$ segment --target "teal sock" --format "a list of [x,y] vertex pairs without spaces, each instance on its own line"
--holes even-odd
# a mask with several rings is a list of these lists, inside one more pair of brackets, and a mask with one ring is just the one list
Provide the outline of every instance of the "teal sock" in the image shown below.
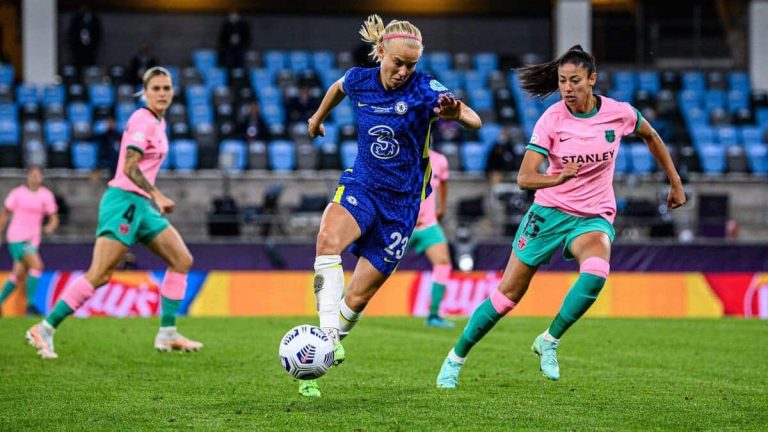
[[27,299],[27,305],[34,305],[34,298],[40,278],[29,275],[26,282],[25,288]]
[[60,299],[45,319],[52,327],[57,328],[63,320],[74,313],[74,312],[67,303]]
[[173,300],[168,298],[164,296],[160,296],[162,297],[161,303],[162,307],[161,316],[161,327],[172,327],[176,325],[176,316],[181,304],[181,300]]
[[504,315],[499,314],[493,306],[489,297],[482,303],[478,307],[473,313],[468,323],[453,350],[456,355],[462,358],[466,357],[473,346],[483,338]]
[[16,287],[16,284],[11,281],[12,280],[8,279],[3,286],[2,292],[0,292],[0,306],[5,300],[12,292]]
[[559,339],[568,329],[575,322],[585,313],[594,302],[606,282],[605,278],[588,273],[581,273],[579,277],[569,291],[564,300],[560,310],[550,326],[548,331],[554,338]]
[[440,305],[445,295],[446,285],[433,282],[431,290],[431,299],[429,315],[431,317],[438,317]]

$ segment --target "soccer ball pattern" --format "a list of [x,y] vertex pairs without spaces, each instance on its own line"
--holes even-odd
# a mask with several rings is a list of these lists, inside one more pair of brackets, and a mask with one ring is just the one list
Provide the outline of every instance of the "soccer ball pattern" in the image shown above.
[[320,328],[310,325],[299,325],[288,331],[282,339],[279,348],[279,354],[282,365],[288,374],[296,378],[304,380],[315,379],[325,374],[333,364],[334,356],[334,346],[330,339]]

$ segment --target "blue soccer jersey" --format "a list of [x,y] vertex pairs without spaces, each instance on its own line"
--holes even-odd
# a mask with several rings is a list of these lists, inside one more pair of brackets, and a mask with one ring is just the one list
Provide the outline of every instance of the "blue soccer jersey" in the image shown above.
[[429,74],[415,72],[404,85],[392,90],[385,90],[379,78],[380,68],[366,68],[356,67],[348,70],[344,76],[343,89],[352,102],[357,116],[358,130],[358,153],[351,173],[345,173],[345,181],[354,182],[373,190],[392,193],[402,200],[422,201],[430,194],[429,137],[432,124],[438,119],[433,110],[437,105],[438,96],[450,91]]

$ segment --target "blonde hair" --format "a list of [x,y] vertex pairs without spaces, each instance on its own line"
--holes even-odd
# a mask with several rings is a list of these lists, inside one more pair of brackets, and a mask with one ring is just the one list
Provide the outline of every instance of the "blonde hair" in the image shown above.
[[145,89],[147,86],[149,81],[154,77],[160,75],[165,75],[172,79],[170,72],[166,68],[159,66],[154,66],[145,71],[142,78],[143,86]]
[[[420,55],[423,50],[422,38],[420,30],[414,25],[407,21],[403,21],[393,20],[385,27],[380,16],[373,14],[368,17],[361,27],[359,33],[362,37],[362,41],[372,44],[372,49],[369,55],[377,62],[381,62],[377,55],[377,47],[380,45],[386,49],[392,40],[396,39],[401,43],[410,48],[419,49]],[[384,37],[390,35],[394,36],[390,38]]]

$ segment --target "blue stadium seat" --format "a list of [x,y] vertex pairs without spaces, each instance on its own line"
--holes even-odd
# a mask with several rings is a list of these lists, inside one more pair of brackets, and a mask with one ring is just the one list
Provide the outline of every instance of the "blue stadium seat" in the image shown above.
[[469,104],[474,110],[478,111],[482,110],[489,111],[494,109],[494,102],[493,95],[489,90],[482,88],[476,88],[476,89],[469,91]]
[[0,145],[18,145],[19,139],[19,132],[20,128],[18,122],[14,121],[10,119],[0,119]]
[[698,93],[702,93],[706,90],[704,74],[699,71],[687,71],[682,74],[682,86],[683,90],[688,90],[693,91]]
[[629,143],[627,145],[632,163],[632,172],[636,174],[648,174],[654,172],[655,162],[649,150],[645,144]]
[[625,174],[629,173],[630,169],[630,160],[629,149],[620,147],[617,152],[615,166],[615,173],[620,174]]
[[290,69],[296,73],[300,73],[308,69],[312,69],[312,58],[309,52],[300,50],[294,50],[289,53],[288,58],[288,64]]
[[314,51],[312,55],[312,63],[316,71],[321,71],[333,69],[335,66],[335,61],[333,53],[330,51]]
[[487,71],[473,70],[468,70],[464,72],[464,86],[465,90],[470,91],[477,89],[487,90]]
[[80,171],[94,170],[97,166],[98,160],[98,148],[96,143],[87,141],[74,141],[71,146],[71,159],[73,168]]
[[344,72],[337,69],[322,69],[317,71],[318,72],[322,86],[326,89],[330,87],[334,83],[337,81],[343,76]]
[[661,87],[660,82],[660,77],[658,71],[643,71],[638,73],[637,77],[638,79],[638,90],[643,90],[648,92],[652,95],[656,95],[660,91]]
[[608,91],[608,96],[616,100],[624,102],[632,103],[633,99],[633,93],[627,89],[623,88],[615,88]]
[[107,131],[108,127],[107,120],[97,120],[93,122],[92,131],[92,132],[94,136],[98,136],[102,135]]
[[212,49],[197,49],[192,52],[193,65],[200,71],[203,73],[209,69],[218,66],[218,56],[216,51]]
[[285,124],[285,111],[282,105],[277,103],[272,102],[270,103],[262,103],[262,115],[267,123],[271,124],[276,123]]
[[354,109],[348,104],[342,103],[335,107],[332,113],[333,118],[336,124],[341,125],[355,124],[355,118]]
[[721,126],[716,128],[717,142],[722,146],[728,147],[729,146],[739,145],[741,140],[739,136],[735,127],[731,126]]
[[746,152],[750,169],[754,174],[763,175],[768,175],[768,146],[763,143],[754,143],[746,145]]
[[226,69],[217,67],[210,67],[207,71],[203,72],[203,76],[205,84],[209,91],[214,89],[218,87],[227,86],[228,82],[228,74]]
[[35,85],[31,84],[19,84],[16,89],[16,101],[20,106],[26,104],[32,103],[37,104],[39,97],[38,93],[38,89]]
[[117,123],[120,124],[125,125],[133,112],[136,110],[136,106],[132,103],[120,103],[115,106],[115,118]]
[[430,69],[436,74],[443,71],[452,69],[452,61],[451,54],[447,52],[443,51],[431,51],[426,54],[429,59]]
[[339,140],[339,128],[335,125],[329,122],[325,122],[324,125],[325,132],[324,136],[318,136],[313,139],[313,142],[316,147],[320,147],[326,143],[334,143],[338,144]]
[[213,124],[213,112],[211,106],[207,104],[199,104],[191,106],[188,112],[189,122],[190,124],[194,125],[206,123],[209,124]]
[[725,109],[726,107],[725,102],[726,100],[724,91],[718,90],[710,90],[706,93],[705,100],[705,111],[711,111],[717,109]]
[[502,128],[499,124],[493,123],[485,123],[479,130],[480,139],[488,148],[492,148],[495,143],[497,142]]
[[166,66],[166,69],[170,72],[171,76],[172,83],[177,89],[181,82],[180,79],[180,72],[178,67],[176,66]]
[[729,87],[730,90],[738,90],[749,95],[751,86],[750,85],[750,80],[747,72],[733,71],[728,73],[728,77]]
[[760,127],[765,128],[763,129],[768,128],[768,108],[758,108],[755,112],[755,116],[756,122]]
[[262,68],[255,68],[250,71],[251,86],[256,90],[265,87],[269,87],[274,85],[274,79],[275,75],[274,71]]
[[179,139],[171,142],[169,156],[171,157],[173,166],[176,171],[183,172],[191,172],[198,168],[198,145],[196,141],[188,139]]
[[206,105],[210,103],[210,89],[205,86],[201,85],[190,85],[186,87],[185,93],[186,97],[186,102],[188,106],[202,105]]
[[704,144],[698,150],[701,162],[702,170],[705,174],[721,174],[725,171],[726,163],[726,147],[714,144]]
[[715,136],[715,132],[711,127],[704,126],[691,129],[691,137],[693,145],[698,149],[701,146],[705,144],[712,144],[716,142]]
[[269,159],[269,164],[272,171],[281,172],[289,172],[295,170],[296,160],[296,152],[294,143],[292,141],[282,140],[271,141],[268,145]]
[[491,52],[479,52],[474,55],[474,68],[479,71],[483,72],[486,76],[489,71],[498,70],[498,54]]
[[73,102],[68,105],[67,109],[67,113],[68,119],[72,122],[79,122],[92,123],[92,110],[91,106],[83,102]]
[[460,153],[463,167],[463,171],[470,173],[484,173],[485,171],[487,160],[487,155],[486,146],[482,143],[469,141],[460,145]]
[[59,141],[63,141],[68,142],[71,137],[71,128],[69,123],[64,120],[49,120],[45,122],[44,129],[44,133],[45,139],[48,144]]
[[277,104],[282,105],[283,101],[281,92],[279,88],[272,86],[265,87],[261,87],[256,90],[259,101],[262,105],[269,104]]
[[749,145],[758,144],[763,143],[763,129],[757,126],[744,126],[741,131],[743,143],[748,146]]
[[[173,168],[174,163],[173,158],[173,154],[169,146],[169,150],[160,167],[160,171],[164,172],[169,170]],[[166,132],[169,133],[171,132]]]
[[275,73],[286,68],[287,56],[285,52],[281,50],[266,50],[263,57],[264,67],[273,73]]
[[683,110],[683,116],[688,126],[689,130],[694,131],[703,128],[708,127],[708,119],[707,114],[701,108],[695,107],[691,107]]
[[6,120],[11,121],[18,122],[18,111],[16,105],[12,103],[0,103],[0,120]]
[[732,113],[736,112],[742,109],[750,109],[749,93],[740,90],[730,90],[727,94],[728,111]]
[[11,86],[14,84],[15,74],[13,65],[7,64],[0,64],[0,85],[4,85]]
[[341,159],[342,169],[352,168],[358,152],[358,143],[355,141],[349,140],[341,143],[340,151],[340,155]]
[[702,108],[701,99],[701,93],[697,92],[693,90],[684,90],[679,93],[678,101],[681,108],[683,110],[689,109],[694,107],[698,108]]
[[434,73],[438,80],[447,88],[452,91],[464,88],[463,76],[460,72],[446,69],[442,69]]
[[554,92],[545,98],[541,101],[544,109],[548,108],[552,105],[560,101],[561,99],[559,92]]
[[115,93],[112,84],[93,84],[89,86],[89,92],[91,104],[95,107],[107,107],[111,108],[114,103],[115,97]]
[[612,89],[621,91],[629,93],[630,95],[634,93],[637,87],[637,81],[634,71],[629,71],[624,70],[620,71],[617,71],[612,74]]
[[239,172],[246,169],[247,161],[247,147],[245,142],[241,140],[225,140],[220,143],[219,160],[219,167],[224,170],[232,172]]
[[63,85],[46,85],[43,89],[42,104],[46,106],[53,104],[58,104],[63,105],[65,101],[65,90]]

